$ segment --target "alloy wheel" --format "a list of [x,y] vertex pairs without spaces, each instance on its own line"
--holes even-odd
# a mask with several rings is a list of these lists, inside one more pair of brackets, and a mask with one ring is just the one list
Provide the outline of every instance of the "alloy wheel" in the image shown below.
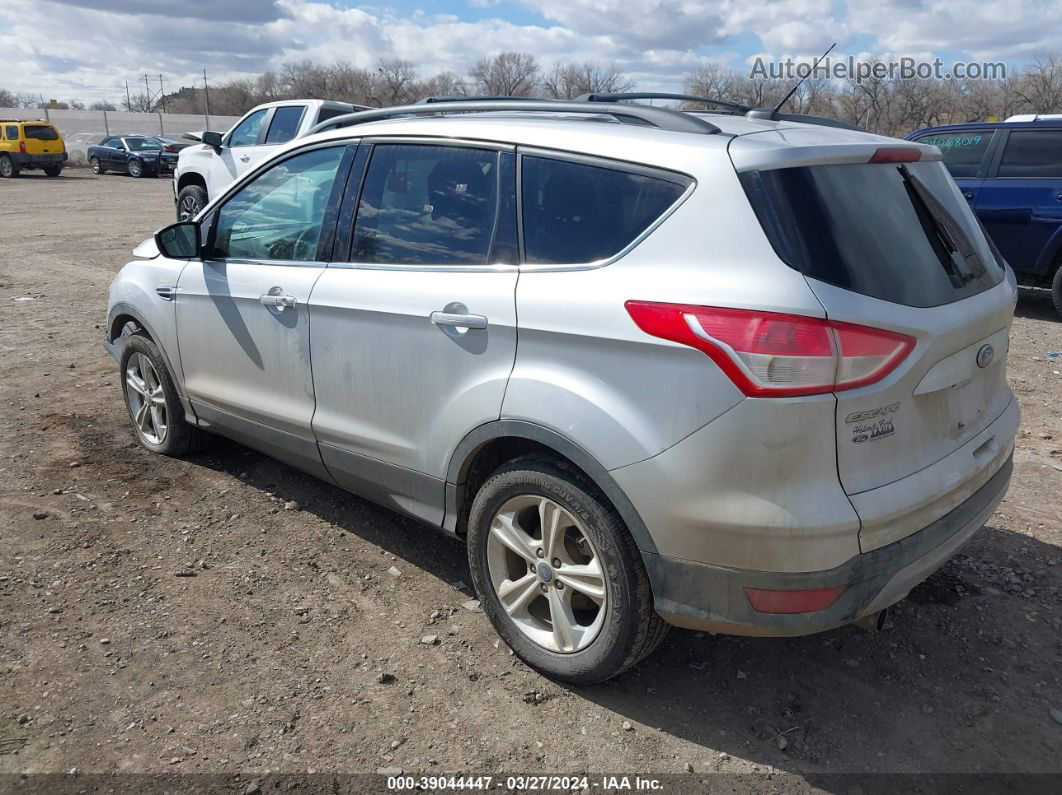
[[179,221],[189,221],[193,219],[201,209],[193,196],[189,195],[185,195],[181,200],[179,206]]
[[90,166],[93,173],[99,174],[101,171],[99,158],[92,157],[94,158],[90,158]]
[[597,637],[606,616],[608,598],[602,561],[582,522],[562,505],[544,496],[529,494],[511,498],[501,506],[492,520],[486,546],[487,566],[491,584],[502,607],[519,630],[538,645],[553,652],[571,653],[583,650]]
[[142,173],[142,167],[138,160],[130,160],[128,166],[128,170],[130,175],[134,177],[140,177]]
[[126,397],[134,424],[139,434],[148,442],[154,445],[160,445],[165,442],[168,427],[165,396],[161,381],[150,359],[142,353],[137,352],[132,355],[127,363],[126,372]]

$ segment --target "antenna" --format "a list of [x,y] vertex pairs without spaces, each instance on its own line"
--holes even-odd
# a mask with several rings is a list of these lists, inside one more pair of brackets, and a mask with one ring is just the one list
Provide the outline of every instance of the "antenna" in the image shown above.
[[805,76],[799,79],[789,92],[785,96],[773,109],[773,113],[777,113],[789,100],[807,78],[814,73],[816,66],[837,46],[835,41],[823,54],[816,59],[811,68]]

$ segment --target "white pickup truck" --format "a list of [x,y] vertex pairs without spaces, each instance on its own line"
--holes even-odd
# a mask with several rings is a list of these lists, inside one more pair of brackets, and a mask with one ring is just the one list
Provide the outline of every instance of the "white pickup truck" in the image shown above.
[[306,134],[315,125],[330,118],[368,108],[347,103],[327,100],[285,100],[258,105],[247,113],[226,133],[203,131],[186,133],[183,137],[203,144],[184,148],[180,153],[173,180],[173,188],[178,220],[183,221],[193,219],[219,192],[270,154],[279,145]]

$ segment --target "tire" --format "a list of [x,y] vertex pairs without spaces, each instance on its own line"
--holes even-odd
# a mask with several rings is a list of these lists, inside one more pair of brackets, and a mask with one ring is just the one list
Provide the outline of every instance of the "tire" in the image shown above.
[[94,174],[101,175],[106,174],[106,169],[103,168],[98,157],[92,156],[94,157],[89,158],[89,163],[90,167]]
[[[484,611],[503,640],[527,665],[552,678],[576,684],[592,684],[619,675],[655,650],[670,628],[654,610],[651,588],[639,550],[623,522],[592,483],[571,466],[547,456],[533,455],[506,464],[489,477],[474,497],[468,524],[468,552],[471,575]],[[530,541],[518,554],[492,527],[533,529],[543,509],[546,517],[559,516],[558,526],[568,528],[550,537],[559,539],[551,554],[539,555],[547,542],[524,532],[516,542]],[[556,608],[569,618],[559,625],[553,620]],[[510,613],[502,605],[502,591],[510,604]],[[572,566],[579,566],[581,574],[575,578]],[[604,595],[600,602],[589,594]]]
[[5,155],[0,156],[0,177],[7,178],[13,178],[18,176],[20,170],[17,165],[13,162],[9,156]]
[[144,174],[143,165],[137,160],[133,159],[128,161],[127,168],[129,176],[136,178],[141,178]]
[[46,167],[43,169],[45,174],[49,177],[56,177],[60,175],[63,167],[57,166],[52,166],[50,167]]
[[187,185],[179,191],[177,202],[177,215],[178,221],[185,221],[193,219],[208,203],[208,195],[206,189],[198,185]]
[[[151,340],[141,334],[132,334],[123,337],[120,374],[123,399],[127,408],[136,438],[142,446],[153,452],[172,457],[180,457],[201,448],[204,434],[185,420],[183,407],[159,349]],[[140,409],[147,402],[149,409],[141,416]],[[146,394],[156,399],[150,403],[143,398]]]
[[1052,281],[1051,292],[1053,303],[1057,313],[1062,317],[1062,263],[1056,270]]

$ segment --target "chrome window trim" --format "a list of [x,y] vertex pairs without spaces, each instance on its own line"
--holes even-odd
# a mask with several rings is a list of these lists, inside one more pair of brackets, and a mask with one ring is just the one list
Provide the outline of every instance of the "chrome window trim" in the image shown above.
[[380,145],[395,144],[429,145],[442,146],[454,146],[502,151],[515,152],[517,145],[495,141],[456,137],[401,134],[390,136],[383,133],[374,133],[360,138],[362,142]]
[[266,259],[228,258],[205,258],[199,261],[205,264],[214,263],[238,265],[258,265],[280,267],[327,268],[328,263],[321,261],[272,260]]
[[621,160],[557,150],[521,146],[517,148],[518,208],[518,219],[520,226],[521,260],[526,257],[523,246],[522,159],[523,155],[570,162],[632,173],[680,184],[686,183],[686,188],[674,202],[626,246],[612,256],[587,263],[529,263],[521,261],[519,272],[556,272],[600,269],[612,264],[627,255],[659,227],[683,204],[696,188],[698,180],[690,174]]

